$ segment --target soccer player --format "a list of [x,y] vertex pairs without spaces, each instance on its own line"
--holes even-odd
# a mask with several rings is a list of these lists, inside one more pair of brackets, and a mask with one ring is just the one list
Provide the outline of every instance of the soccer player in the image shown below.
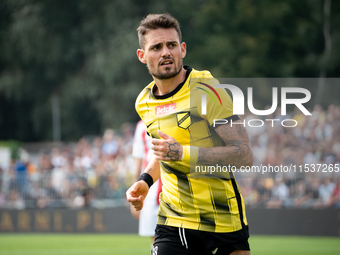
[[[238,116],[233,115],[231,98],[224,89],[215,89],[214,86],[217,82],[208,71],[198,71],[188,66],[183,66],[182,60],[186,54],[186,45],[182,40],[181,32],[178,21],[169,14],[152,14],[142,20],[138,30],[140,48],[137,52],[138,59],[146,65],[154,80],[142,90],[136,101],[136,110],[143,121],[152,140],[152,148],[154,155],[138,181],[131,186],[126,193],[127,199],[137,210],[141,210],[150,187],[160,176],[163,183],[154,244],[152,254],[162,255],[185,254],[222,254],[243,255],[250,254],[248,239],[249,235],[243,200],[232,172],[211,176],[207,173],[198,173],[196,166],[231,166],[238,168],[252,165],[253,157],[247,133]],[[223,120],[234,125],[214,125],[216,119]],[[205,95],[206,106],[201,102]]]

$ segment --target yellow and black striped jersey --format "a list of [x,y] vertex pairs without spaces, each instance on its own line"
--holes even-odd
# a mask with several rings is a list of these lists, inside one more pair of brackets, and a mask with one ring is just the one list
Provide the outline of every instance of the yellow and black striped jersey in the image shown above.
[[[145,87],[136,100],[136,109],[147,128],[148,134],[154,138],[158,138],[157,129],[172,137],[182,145],[187,145],[201,147],[208,147],[225,146],[223,141],[214,130],[213,126],[214,120],[231,118],[233,114],[233,107],[231,98],[225,90],[220,88],[214,88],[217,82],[208,71],[198,71],[186,66],[186,80],[177,86],[175,90],[166,95],[159,96],[153,94],[154,82]],[[201,178],[195,177],[194,165],[179,161],[161,162],[162,193],[160,195],[160,206],[157,224],[214,232],[232,232],[237,231],[247,224],[244,208],[244,202],[234,178]]]

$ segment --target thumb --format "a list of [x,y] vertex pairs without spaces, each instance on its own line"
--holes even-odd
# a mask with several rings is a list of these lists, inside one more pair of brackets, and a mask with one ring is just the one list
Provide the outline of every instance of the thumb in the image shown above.
[[136,182],[135,185],[134,184],[131,188],[131,193],[135,194],[134,195],[138,192],[140,188],[138,184]]
[[159,130],[158,129],[158,134],[161,138],[166,139],[172,138],[170,136],[164,133]]

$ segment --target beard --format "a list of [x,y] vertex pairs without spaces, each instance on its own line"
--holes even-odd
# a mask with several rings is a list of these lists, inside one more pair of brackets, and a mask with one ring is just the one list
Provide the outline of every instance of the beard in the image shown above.
[[183,65],[182,64],[182,59],[180,59],[177,64],[174,60],[173,62],[174,66],[173,70],[170,70],[173,68],[169,67],[167,67],[166,66],[165,71],[161,72],[159,69],[159,66],[157,66],[157,68],[155,71],[151,69],[155,69],[148,65],[147,66],[149,73],[154,77],[160,80],[163,80],[172,78],[179,74],[182,69]]

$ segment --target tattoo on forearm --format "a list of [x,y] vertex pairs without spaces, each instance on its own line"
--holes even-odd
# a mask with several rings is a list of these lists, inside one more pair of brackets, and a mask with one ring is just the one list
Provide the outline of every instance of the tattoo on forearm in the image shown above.
[[179,160],[179,158],[180,144],[177,142],[171,143],[167,142],[168,148],[169,150],[165,156],[166,157],[170,158],[170,161],[175,161]]
[[149,168],[147,171],[147,173],[150,173],[152,169],[153,168]]

